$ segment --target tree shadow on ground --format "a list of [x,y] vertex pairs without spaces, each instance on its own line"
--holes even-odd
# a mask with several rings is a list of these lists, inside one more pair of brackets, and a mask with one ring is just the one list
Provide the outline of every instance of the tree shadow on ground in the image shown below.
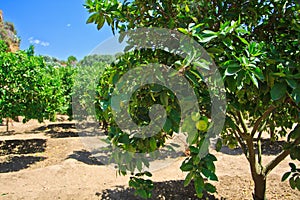
[[[261,140],[262,148],[262,155],[278,155],[283,150],[283,146],[285,143],[285,141],[272,141],[269,139],[263,139]],[[225,154],[232,155],[239,155],[243,154],[243,152],[241,148],[239,147],[232,149],[226,146],[222,146],[220,153],[221,152]],[[254,144],[257,152],[257,143],[255,142]]]
[[12,154],[28,154],[33,153],[44,152],[46,147],[46,140],[44,139],[15,139],[13,140],[6,140],[0,141],[0,156]]
[[78,137],[79,135],[73,130],[77,127],[75,127],[75,123],[60,123],[58,124],[51,124],[39,127],[33,130],[34,131],[40,132],[44,132],[44,133],[52,138],[61,138],[74,137]]
[[9,132],[5,131],[1,132],[0,130],[0,136],[6,136],[15,135],[16,133],[16,131],[12,130],[8,131]]
[[[173,181],[157,182],[154,183],[155,187],[151,200],[194,200],[198,199],[195,194],[196,194],[193,183],[192,183],[186,187],[183,186],[183,181],[181,180],[171,180]],[[109,189],[105,190],[101,193],[96,193],[95,195],[99,197],[101,197],[101,199],[118,200],[141,200],[143,199],[139,197],[134,195],[134,190],[131,188],[126,188],[123,186],[117,186],[117,188],[113,189]],[[200,199],[211,200],[225,200],[225,198],[218,199],[213,195],[205,193],[203,197]]]
[[97,123],[85,123],[83,127],[78,124],[72,123],[55,123],[53,124],[46,125],[35,129],[32,131],[39,132],[44,132],[45,134],[46,135],[51,137],[52,138],[59,138],[78,137],[86,137],[103,135],[103,131],[99,129],[99,124]]
[[0,173],[4,173],[20,171],[20,170],[28,168],[31,164],[42,161],[46,159],[45,157],[27,156],[16,156],[8,158],[5,162],[0,163]]
[[57,128],[69,129],[73,128],[71,129],[75,129],[75,123],[69,122],[71,123],[60,123],[50,124],[36,128],[36,129],[33,130],[35,131],[44,131]]
[[48,131],[44,134],[50,136],[52,138],[62,138],[75,137],[79,137],[78,133],[71,131],[57,131],[52,130]]
[[82,162],[89,165],[105,165],[96,158],[91,156],[93,155],[89,152],[84,150],[81,151],[74,151],[73,154],[69,155],[67,159],[74,159],[78,161]]
[[[146,153],[140,153],[142,154],[137,153],[135,159],[141,159],[141,158],[145,159],[149,162],[166,160],[167,159],[174,159],[185,156],[184,152],[180,150],[172,150],[165,148],[161,148],[163,149],[159,149],[153,157]],[[100,148],[91,152],[92,156],[99,161],[103,163],[117,163],[119,162],[115,160],[112,155],[113,151],[118,152],[119,152],[120,155],[124,155],[126,151],[119,151],[119,149],[115,150],[110,146],[108,147],[106,147]]]

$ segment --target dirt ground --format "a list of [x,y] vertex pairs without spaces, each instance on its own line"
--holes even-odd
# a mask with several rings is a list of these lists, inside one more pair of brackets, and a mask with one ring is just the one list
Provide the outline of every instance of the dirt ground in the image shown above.
[[[0,126],[0,200],[27,199],[40,199],[44,200],[61,199],[73,200],[94,199],[108,199],[123,200],[140,199],[134,196],[134,191],[128,187],[129,176],[116,176],[116,171],[110,166],[105,165],[101,162],[91,157],[91,154],[84,144],[82,139],[78,136],[74,124],[66,121],[53,123],[47,122],[41,124],[33,120],[25,124],[14,122],[14,126],[10,127],[11,132],[9,134],[5,133],[6,127]],[[218,193],[213,195],[206,194],[204,199],[246,199],[252,199],[253,184],[250,175],[249,166],[244,156],[239,149],[233,150],[223,147],[221,152],[212,152],[217,158],[216,166],[219,182],[212,183],[217,187]],[[153,172],[153,179],[155,182],[155,189],[153,195],[153,199],[165,200],[180,200],[197,199],[194,194],[195,192],[193,186],[183,187],[183,181],[186,174],[180,171],[179,167],[185,158],[182,152],[181,156],[169,160],[167,165]],[[280,200],[285,199],[293,200],[300,199],[300,192],[290,188],[287,181],[281,183],[281,177],[283,173],[289,169],[288,163],[290,162],[289,158],[280,163],[270,174],[267,181],[267,198]],[[270,161],[280,150],[280,143],[271,145],[266,142],[266,146],[263,159],[266,162]]]

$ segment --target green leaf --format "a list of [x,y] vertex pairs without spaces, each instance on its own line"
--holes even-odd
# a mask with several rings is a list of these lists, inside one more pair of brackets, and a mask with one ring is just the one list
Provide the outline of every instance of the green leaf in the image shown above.
[[195,61],[197,62],[193,62],[192,64],[203,69],[210,70],[209,64],[208,66],[207,63],[199,61]]
[[299,86],[293,90],[292,95],[291,95],[293,99],[297,104],[300,103],[300,87]]
[[217,35],[213,35],[211,36],[201,36],[203,37],[199,39],[199,42],[202,43],[206,43],[217,37]]
[[258,81],[253,73],[249,72],[251,73],[248,73],[251,80],[256,87],[257,88],[259,88]]
[[206,168],[209,170],[214,173],[215,171],[215,166],[213,161],[206,161],[205,165],[206,163]]
[[213,35],[218,35],[218,33],[210,30],[204,30],[203,32],[204,34]]
[[236,64],[232,64],[234,65],[231,65],[227,67],[225,72],[225,76],[231,76],[237,74],[242,68],[238,65]]
[[188,132],[188,134],[187,141],[189,145],[190,143],[190,145],[194,143],[198,136],[198,131],[194,129],[190,129],[192,130]]
[[146,190],[142,189],[137,189],[135,192],[135,194],[145,199],[149,198],[148,197]]
[[168,106],[168,98],[169,98],[167,93],[165,92],[164,92],[160,95],[160,100],[161,102],[164,106]]
[[129,186],[134,188],[138,188],[139,186],[139,185],[135,180],[131,178],[129,181]]
[[237,36],[240,40],[242,42],[247,45],[249,45],[249,41],[248,43],[247,40],[239,36]]
[[286,81],[288,84],[292,89],[296,89],[297,87],[297,82],[295,80],[291,79],[286,79]]
[[102,17],[101,16],[97,22],[98,26],[97,24],[97,29],[100,30],[103,26],[105,22],[105,19]]
[[191,11],[190,10],[188,6],[189,5],[185,5],[185,10],[187,13]]
[[293,148],[289,151],[291,151],[290,154],[291,159],[293,160],[297,159],[300,160],[300,156],[299,151],[297,148],[297,147]]
[[[197,165],[195,166],[199,165],[200,161],[201,163],[201,159],[199,155],[197,153],[196,155],[198,156],[193,156],[192,160],[193,158],[193,165]],[[199,152],[199,151],[198,150],[198,152]]]
[[157,149],[157,145],[156,141],[154,137],[151,137],[150,140],[150,145],[151,151],[153,151]]
[[118,141],[121,143],[125,144],[129,144],[130,140],[129,139],[129,135],[124,133],[125,134],[121,135]]
[[182,171],[191,171],[192,170],[194,166],[192,164],[188,163],[183,163],[180,168]]
[[197,176],[199,177],[194,178],[194,184],[195,190],[197,194],[197,197],[200,198],[203,196],[204,182],[203,178],[201,176]]
[[295,79],[300,79],[300,73],[298,73],[294,75],[287,75],[288,78]]
[[143,162],[142,161],[138,159],[136,162],[136,164],[138,171],[140,171],[141,173],[143,166]]
[[183,122],[182,125],[181,130],[182,128],[182,132],[185,132],[189,134],[191,133],[192,134],[194,132],[195,128],[193,126],[195,122],[190,118],[192,117],[186,117]]
[[219,137],[216,144],[216,151],[219,152],[220,152],[220,151],[222,147],[222,141]]
[[258,67],[257,67],[253,70],[251,70],[256,77],[261,81],[264,81],[264,76],[260,68]]
[[194,173],[193,172],[189,172],[186,177],[184,181],[184,187],[187,187],[190,183],[194,175]]
[[270,92],[271,94],[272,101],[273,100],[275,101],[280,99],[285,96],[285,93],[287,89],[287,85],[284,83],[275,83],[273,87]]
[[205,168],[204,167],[201,171],[205,177],[206,177],[210,180],[214,181],[218,181],[218,179],[216,175],[214,174],[216,173],[214,173],[209,170]]
[[204,188],[205,188],[206,191],[211,193],[215,193],[216,191],[215,185],[214,187],[212,184],[208,183],[206,183]]
[[300,192],[300,177],[297,177],[295,181],[296,187]]
[[295,189],[296,187],[296,183],[294,179],[292,178],[290,178],[289,181],[289,183],[292,189]]
[[217,160],[216,156],[215,156],[211,154],[207,154],[206,157],[208,159],[212,161],[217,161]]
[[281,181],[283,182],[284,181],[290,176],[291,172],[286,172],[282,177]]
[[95,13],[91,15],[86,22],[88,25],[88,23],[92,23],[96,20],[99,15],[98,13]]
[[198,154],[199,153],[199,149],[193,146],[189,146],[190,151],[195,154]]
[[147,171],[145,172],[144,172],[146,176],[151,177],[152,177],[152,173],[151,173]]
[[190,80],[191,82],[192,80],[193,85],[198,86],[199,86],[199,82],[198,84],[199,79],[198,81],[197,79],[194,74],[193,75],[190,71],[186,71],[185,74],[186,78]]
[[148,168],[149,168],[150,164],[148,159],[144,158],[141,158],[142,163]]
[[224,52],[224,49],[214,48],[216,47],[212,47],[208,49],[207,50],[208,53],[220,54]]
[[182,28],[178,28],[178,31],[183,33],[184,34],[188,34],[189,33],[187,29]]
[[233,50],[234,48],[232,45],[233,41],[228,37],[226,38],[222,41],[224,45],[228,47],[229,49]]
[[169,132],[171,131],[173,126],[171,120],[168,118],[167,118],[165,123],[163,127],[163,130],[168,133]]
[[290,168],[291,166],[291,171],[294,172],[296,171],[296,165],[293,163],[289,163]]

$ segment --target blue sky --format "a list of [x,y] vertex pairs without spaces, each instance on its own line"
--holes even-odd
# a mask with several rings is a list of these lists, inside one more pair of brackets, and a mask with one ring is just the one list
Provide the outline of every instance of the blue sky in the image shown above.
[[0,0],[0,8],[3,12],[5,21],[14,22],[18,35],[21,39],[21,49],[27,49],[32,44],[34,45],[36,54],[53,56],[62,60],[66,60],[71,54],[81,60],[86,54],[87,55],[100,43],[112,37],[111,28],[105,25],[99,32],[96,28],[96,25],[92,24],[86,24],[89,15],[87,11],[83,6],[86,0]]

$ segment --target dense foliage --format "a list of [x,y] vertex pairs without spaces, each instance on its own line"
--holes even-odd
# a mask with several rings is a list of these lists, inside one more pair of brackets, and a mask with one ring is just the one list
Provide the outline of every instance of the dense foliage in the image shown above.
[[[105,22],[115,31],[121,32],[143,27],[161,27],[179,31],[195,40],[206,49],[219,67],[225,83],[228,103],[226,123],[222,134],[224,143],[232,146],[238,145],[242,148],[251,168],[251,174],[255,184],[254,199],[265,199],[266,177],[283,159],[290,155],[293,160],[300,160],[299,156],[300,130],[299,125],[300,81],[300,62],[299,42],[300,34],[300,5],[294,0],[282,1],[221,1],[217,0],[209,1],[198,0],[194,1],[179,0],[173,1],[142,1],[138,0],[121,2],[117,1],[87,0],[85,6],[91,14],[87,22],[97,24],[97,28],[101,29]],[[125,67],[129,70],[133,63],[147,63],[154,59],[159,62],[180,70],[175,63],[179,64],[183,61],[165,52],[145,50],[127,55],[116,67],[108,68],[109,73],[121,75]],[[214,175],[214,167],[195,165],[197,157],[197,149],[201,143],[201,133],[197,142],[189,147],[195,152],[183,164],[181,170],[190,172],[185,180],[187,185],[193,178],[197,195],[201,197],[203,188],[214,193],[214,186],[207,186],[203,183],[202,174],[213,180],[218,180]],[[264,166],[262,160],[262,144],[263,133],[267,133],[272,141],[283,139],[287,136],[283,150],[274,160]],[[284,175],[283,180],[293,173],[290,181],[291,187],[300,189],[300,180],[295,165],[291,164],[292,172]],[[116,146],[120,143],[126,146],[120,139],[125,137],[118,131],[110,130],[112,140]],[[146,198],[150,196],[146,191],[138,185],[131,182],[131,186],[138,188],[138,193]],[[115,82],[113,78],[105,86],[101,94],[105,94],[104,90],[110,91]],[[146,95],[144,101],[149,104],[156,99]],[[131,141],[131,145],[138,149],[138,141]],[[206,163],[212,163],[214,157],[206,158]],[[198,92],[197,84],[191,80],[191,84]],[[155,141],[163,141],[162,135],[158,135]],[[168,130],[177,130],[173,123]],[[137,114],[144,116],[145,112],[141,109]],[[191,70],[186,70],[184,75],[189,79],[188,74]],[[166,90],[160,90],[158,97]],[[201,169],[209,169],[210,174]],[[138,181],[143,185],[140,179],[131,178]],[[167,95],[171,99],[173,95]],[[113,118],[108,120],[113,122]]]
[[25,122],[31,119],[37,119],[41,122],[46,119],[55,120],[56,116],[56,113],[69,113],[71,116],[71,89],[73,85],[73,75],[75,70],[70,67],[55,66],[47,64],[41,56],[34,56],[34,49],[32,45],[27,51],[7,52],[7,47],[4,41],[0,41],[1,46],[0,57],[0,63],[1,67],[0,76],[0,93],[0,121],[4,118],[14,118],[17,116],[23,116]]

